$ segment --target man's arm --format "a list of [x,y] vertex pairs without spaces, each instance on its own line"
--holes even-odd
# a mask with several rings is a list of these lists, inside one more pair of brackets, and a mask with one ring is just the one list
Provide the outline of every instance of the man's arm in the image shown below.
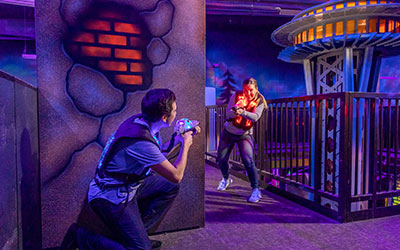
[[[172,138],[168,141],[162,144],[164,145],[161,146],[161,150],[164,155],[167,155],[170,151],[173,148],[177,145],[178,145],[180,141],[179,140],[179,136],[177,133],[174,137],[170,137]],[[172,146],[171,144],[172,142]]]
[[183,177],[184,173],[187,163],[188,153],[191,146],[193,142],[192,133],[194,133],[190,131],[181,135],[182,141],[182,145],[177,159],[174,164],[173,164],[167,160],[164,161],[151,167],[153,170],[168,180],[174,183],[180,183]]

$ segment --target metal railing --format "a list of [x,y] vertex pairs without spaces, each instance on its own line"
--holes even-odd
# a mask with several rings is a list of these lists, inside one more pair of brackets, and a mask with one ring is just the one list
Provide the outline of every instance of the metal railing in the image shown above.
[[[341,222],[378,217],[400,213],[397,196],[400,196],[400,138],[400,124],[399,115],[400,95],[342,92],[309,96],[268,100],[268,108],[254,127],[255,159],[261,182],[278,192]],[[212,161],[216,159],[218,142],[225,120],[226,105],[206,107],[207,118],[206,157]],[[229,161],[240,171],[242,164],[236,146]]]

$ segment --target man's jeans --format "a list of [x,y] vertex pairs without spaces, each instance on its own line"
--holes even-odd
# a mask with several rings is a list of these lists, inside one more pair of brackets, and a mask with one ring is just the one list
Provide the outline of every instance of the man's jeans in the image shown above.
[[225,129],[223,129],[219,143],[218,150],[217,161],[223,176],[225,179],[229,179],[229,166],[228,161],[233,148],[235,143],[238,145],[239,150],[242,161],[244,165],[250,181],[252,188],[259,188],[258,174],[253,157],[253,147],[254,145],[252,136],[248,134],[242,135],[235,135],[230,133]]
[[177,195],[179,190],[179,184],[175,184],[168,181],[164,178],[158,175],[154,175],[146,178],[137,191],[134,198],[127,205],[123,204],[116,205],[104,199],[95,199],[90,202],[91,207],[107,226],[115,237],[115,241],[100,235],[96,235],[83,229],[78,230],[78,243],[79,249],[152,249],[150,241],[147,234],[148,230],[160,221],[170,206]]

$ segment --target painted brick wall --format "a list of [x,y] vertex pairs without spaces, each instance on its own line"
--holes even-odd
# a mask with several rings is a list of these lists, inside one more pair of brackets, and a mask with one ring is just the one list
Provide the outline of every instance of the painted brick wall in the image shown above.
[[85,15],[75,26],[71,27],[71,31],[65,42],[66,51],[73,60],[102,72],[108,79],[112,83],[117,87],[124,89],[129,89],[129,85],[143,86],[144,87],[150,84],[152,66],[146,56],[146,46],[149,42],[150,37],[145,26],[140,20],[140,16],[134,13],[128,17],[122,13],[115,10],[95,9]]

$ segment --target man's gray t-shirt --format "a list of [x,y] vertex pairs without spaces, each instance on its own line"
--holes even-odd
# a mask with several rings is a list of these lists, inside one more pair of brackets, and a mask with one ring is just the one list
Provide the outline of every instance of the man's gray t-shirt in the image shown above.
[[[122,142],[116,142],[120,145],[115,145],[119,148],[106,167],[113,170],[113,172],[121,172],[131,174],[139,174],[150,169],[149,167],[163,162],[166,158],[155,144],[149,141],[137,141],[136,143],[130,144]],[[101,188],[93,179],[89,185],[88,200],[89,202],[94,199],[99,198],[105,199],[115,204],[119,204],[126,201],[127,195],[126,187],[113,187]],[[137,190],[140,185],[138,183],[134,183],[128,186],[129,192],[129,201],[133,198]],[[105,181],[108,183],[113,184],[116,180],[110,177],[106,177]]]

